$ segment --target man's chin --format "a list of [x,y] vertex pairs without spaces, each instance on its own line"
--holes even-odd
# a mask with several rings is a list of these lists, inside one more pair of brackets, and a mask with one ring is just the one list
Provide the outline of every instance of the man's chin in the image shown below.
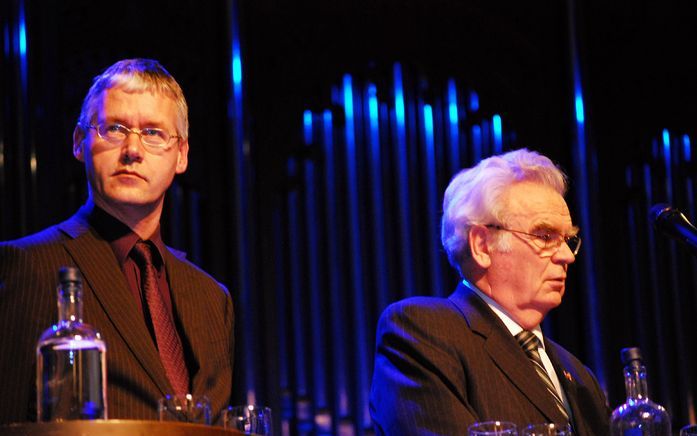
[[117,207],[124,207],[141,208],[150,206],[154,205],[152,201],[148,201],[136,196],[116,196],[108,199],[108,203],[109,203]]
[[121,189],[110,192],[106,192],[103,195],[95,196],[95,203],[104,209],[115,208],[144,208],[155,207],[159,203],[157,199],[148,198],[144,196],[140,190]]
[[550,292],[545,295],[543,299],[538,299],[536,303],[531,306],[534,310],[542,314],[543,318],[552,310],[558,307],[562,303],[563,297],[563,291],[561,292]]
[[565,284],[557,282],[551,282],[545,290],[544,299],[552,302],[556,302],[556,306],[560,304],[565,294]]
[[543,309],[545,316],[550,311],[558,307],[562,302],[563,298],[563,293],[553,293],[549,294],[543,303]]

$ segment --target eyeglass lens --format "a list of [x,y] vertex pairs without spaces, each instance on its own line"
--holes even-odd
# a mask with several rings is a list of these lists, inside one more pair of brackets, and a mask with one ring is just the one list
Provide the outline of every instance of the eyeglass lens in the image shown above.
[[163,147],[167,145],[171,137],[168,133],[160,129],[154,128],[145,128],[138,131],[119,124],[101,124],[96,127],[99,134],[99,136],[113,143],[117,144],[123,142],[127,137],[131,133],[138,135],[142,143],[149,146],[158,147]]

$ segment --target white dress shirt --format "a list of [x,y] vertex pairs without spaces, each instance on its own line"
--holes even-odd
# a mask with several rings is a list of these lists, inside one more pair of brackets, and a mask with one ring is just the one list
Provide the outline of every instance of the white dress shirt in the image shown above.
[[[570,418],[572,415],[569,403],[564,391],[561,386],[555,370],[544,348],[544,337],[540,325],[537,325],[530,331],[540,339],[541,346],[537,349],[546,371],[556,390],[562,399],[568,414]],[[524,329],[511,318],[499,304],[480,290],[474,285],[463,278],[463,284],[469,288],[479,296],[492,310],[502,321],[514,337]]]

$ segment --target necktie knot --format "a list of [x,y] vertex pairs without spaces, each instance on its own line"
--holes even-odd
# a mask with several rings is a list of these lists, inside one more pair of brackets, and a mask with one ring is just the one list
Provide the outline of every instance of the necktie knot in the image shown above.
[[153,257],[152,250],[150,244],[144,241],[140,240],[134,245],[132,251],[135,260],[142,266],[146,266],[153,265]]
[[537,351],[541,346],[542,344],[539,338],[532,332],[527,330],[523,330],[515,336],[520,346],[521,346],[528,356],[533,352],[537,355]]

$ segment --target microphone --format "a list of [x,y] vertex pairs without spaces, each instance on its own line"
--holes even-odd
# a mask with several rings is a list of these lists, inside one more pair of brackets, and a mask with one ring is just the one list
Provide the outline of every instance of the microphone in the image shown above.
[[656,204],[650,209],[649,216],[654,225],[654,228],[660,231],[667,236],[676,240],[688,246],[694,255],[697,255],[697,229],[686,217],[683,213],[667,204]]

